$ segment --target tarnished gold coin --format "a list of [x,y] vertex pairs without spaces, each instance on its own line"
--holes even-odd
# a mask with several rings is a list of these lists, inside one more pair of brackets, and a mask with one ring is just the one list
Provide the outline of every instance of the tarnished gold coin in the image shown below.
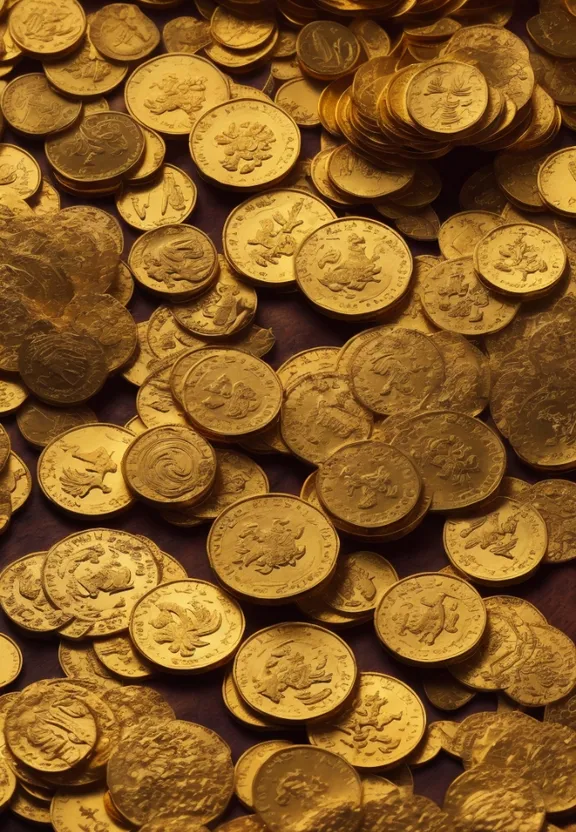
[[70,616],[53,606],[46,596],[42,583],[42,573],[46,556],[44,551],[27,555],[7,565],[0,574],[0,604],[6,615],[16,624],[24,629],[37,633],[51,632],[58,629],[70,620]]
[[91,16],[89,27],[90,39],[99,52],[111,60],[122,61],[136,61],[142,59],[154,51],[160,41],[160,33],[156,26],[135,4],[127,3],[112,3],[105,5]]
[[211,43],[212,39],[209,23],[193,17],[184,16],[173,18],[166,23],[162,31],[162,40],[166,51],[170,53],[176,52],[190,54],[194,54]]
[[[114,804],[125,818],[134,825],[141,826],[153,818],[187,814],[191,823],[200,824],[210,822],[222,814],[233,794],[234,780],[230,748],[218,734],[200,725],[180,720],[153,723],[133,731],[121,740],[113,752],[108,765],[107,783]],[[199,778],[193,773],[201,770],[205,776]],[[150,774],[144,780],[141,775],[144,769]]]
[[388,589],[381,598],[375,614],[376,632],[385,647],[399,659],[408,663],[435,666],[450,664],[463,659],[477,648],[486,626],[487,615],[483,600],[475,589],[465,580],[438,573],[422,573],[401,580]]
[[20,649],[16,643],[8,636],[0,632],[0,689],[9,685],[18,677],[22,669],[23,663],[23,657]]
[[193,514],[200,519],[213,519],[238,500],[265,494],[269,491],[269,483],[266,474],[258,464],[248,457],[235,451],[221,450],[216,450],[217,469],[213,488],[209,497],[193,507]]
[[107,529],[93,529],[70,535],[52,546],[47,555],[43,573],[43,582],[46,593],[51,602],[64,612],[76,618],[92,623],[91,636],[113,635],[127,630],[133,606],[146,592],[157,585],[160,577],[158,566],[154,553],[156,546],[150,541],[126,532]]
[[397,193],[408,187],[414,178],[415,170],[407,168],[384,168],[372,164],[356,153],[350,145],[342,145],[334,150],[328,161],[328,174],[335,187],[351,197],[365,200],[380,199]]
[[407,105],[410,116],[425,132],[450,137],[467,132],[480,121],[488,105],[488,85],[481,70],[471,65],[451,60],[435,61],[415,74],[410,82],[407,91]]
[[339,547],[338,537],[330,521],[316,508],[293,495],[273,493],[255,497],[249,497],[234,503],[217,517],[212,526],[207,543],[209,561],[220,581],[235,594],[252,600],[270,603],[286,602],[315,589],[330,577],[335,570]]
[[259,713],[282,722],[318,721],[340,708],[353,693],[357,674],[356,662],[352,651],[344,641],[324,628],[301,622],[292,622],[272,626],[254,633],[241,645],[234,662],[234,680],[241,695],[248,705]]
[[442,255],[448,260],[473,256],[476,245],[487,233],[503,225],[504,221],[499,214],[481,210],[471,210],[457,213],[453,215],[444,222],[440,228],[438,236],[438,242]]
[[119,635],[95,640],[93,644],[96,655],[102,664],[110,671],[120,678],[129,680],[150,678],[153,674],[153,669],[137,652],[130,638],[126,635]]
[[537,510],[528,504],[523,504],[512,499],[500,497],[489,503],[486,510],[467,516],[448,518],[444,526],[444,547],[452,564],[472,580],[479,583],[500,584],[514,583],[527,579],[537,568],[546,552],[548,537],[546,523]]
[[133,72],[125,88],[125,100],[128,111],[145,126],[165,135],[188,135],[202,114],[215,105],[230,100],[230,88],[228,80],[211,62],[199,56],[180,53],[172,53],[155,57],[141,65]]
[[127,448],[134,438],[131,432],[117,425],[107,424],[94,424],[75,427],[52,439],[41,454],[38,463],[38,479],[43,492],[53,503],[71,513],[96,517],[121,511],[133,504],[134,498],[126,484],[122,472],[122,460]]
[[485,235],[477,245],[474,252],[474,266],[483,281],[495,291],[517,298],[524,298],[549,292],[563,277],[566,267],[567,260],[565,248],[557,236],[543,227],[527,223],[513,223],[504,225]]
[[[235,652],[243,637],[245,623],[243,613],[239,605],[224,591],[212,584],[194,579],[165,583],[147,593],[134,608],[130,624],[130,635],[139,652],[152,664],[170,672],[193,673],[203,672],[226,663]],[[178,628],[185,621],[185,632],[180,635]]]
[[358,551],[339,557],[336,572],[327,587],[323,589],[320,596],[323,602],[333,609],[348,615],[362,615],[373,611],[376,607],[380,597],[386,589],[398,580],[398,576],[392,565],[383,557],[375,553],[367,551]]
[[196,202],[197,190],[193,180],[181,169],[172,165],[163,165],[151,185],[131,185],[123,188],[116,196],[116,206],[120,215],[128,224],[137,229],[147,231],[167,225],[171,225],[183,222],[193,210]]
[[255,777],[259,769],[270,756],[277,751],[294,745],[290,741],[282,740],[270,740],[251,747],[239,757],[235,765],[235,792],[238,799],[247,809],[254,810],[253,787]]
[[308,234],[301,244],[295,259],[296,279],[300,288],[311,302],[326,314],[338,317],[361,319],[373,317],[396,303],[407,291],[413,268],[412,256],[405,242],[396,232],[379,222],[359,217],[348,217],[329,222]]
[[190,504],[201,501],[212,487],[216,474],[216,455],[210,444],[192,429],[176,425],[151,428],[132,440],[122,459],[122,473],[131,490],[142,499],[159,505]]
[[23,149],[11,144],[1,143],[0,148],[0,192],[8,190],[17,192],[20,197],[27,199],[35,195],[40,187],[42,176],[40,168],[34,157]]
[[53,407],[29,398],[18,412],[17,417],[18,427],[23,436],[28,442],[36,447],[43,448],[54,439],[72,428],[85,424],[96,423],[98,419],[95,413],[87,407],[82,406],[67,408]]
[[72,49],[80,42],[86,31],[86,17],[81,5],[75,0],[48,0],[39,6],[36,0],[22,0],[11,12],[9,19],[9,31],[11,36],[23,52],[37,58],[56,57]]
[[355,67],[359,60],[361,51],[359,42],[352,30],[340,23],[326,20],[320,20],[309,23],[300,30],[296,45],[296,50],[299,64],[306,73],[316,78],[328,80],[347,74]]
[[251,99],[236,99],[227,103],[219,104],[200,116],[193,128],[190,138],[190,153],[202,176],[214,184],[235,190],[256,190],[277,183],[289,173],[296,163],[300,152],[301,141],[299,129],[292,117],[272,103]]
[[106,786],[102,786],[80,791],[62,789],[56,792],[50,807],[50,820],[55,832],[73,832],[85,824],[85,819],[89,818],[99,832],[122,832],[126,827],[122,824],[115,821],[107,811],[105,801]]
[[129,254],[128,263],[137,281],[148,290],[166,297],[173,301],[182,301],[201,293],[210,286],[217,276],[218,270],[217,252],[210,238],[202,231],[192,226],[183,224],[170,224],[147,232],[136,240]]
[[295,832],[302,829],[313,829],[323,832],[336,828],[344,832],[353,832],[357,829],[362,815],[361,804],[361,781],[353,767],[338,755],[324,749],[301,745],[276,751],[261,767],[256,774],[253,789],[255,809],[271,832]]
[[[347,709],[324,722],[308,727],[308,738],[313,745],[333,752],[341,756],[357,769],[372,769],[394,766],[413,752],[422,739],[426,725],[426,717],[423,704],[412,689],[397,679],[379,673],[363,672],[359,674],[355,698]],[[358,733],[360,723],[367,708],[377,715],[376,722],[362,732],[362,739]]]
[[309,233],[325,223],[335,218],[335,213],[318,198],[300,190],[282,189],[268,192],[251,198],[231,211],[224,226],[223,239],[225,255],[234,268],[252,282],[263,286],[274,285],[289,288],[295,284],[294,261],[299,245]]
[[82,111],[82,103],[68,100],[62,97],[51,88],[44,73],[33,73],[19,76],[10,82],[2,95],[2,113],[12,128],[21,134],[37,137],[59,132],[71,126],[78,118]]
[[215,436],[233,437],[253,433],[266,427],[278,416],[282,401],[282,387],[274,371],[262,360],[239,350],[223,348],[211,356],[205,357],[191,369],[186,378],[184,396],[184,405],[188,416],[197,427]]
[[91,709],[78,694],[78,688],[65,680],[50,680],[32,683],[21,693],[6,715],[4,730],[9,749],[19,761],[37,771],[48,773],[67,772],[86,759],[93,752],[97,738],[97,724]]

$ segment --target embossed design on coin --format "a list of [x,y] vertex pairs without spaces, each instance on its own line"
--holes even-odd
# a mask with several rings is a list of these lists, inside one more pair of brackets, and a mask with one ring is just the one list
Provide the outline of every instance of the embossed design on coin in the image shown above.
[[482,117],[488,104],[488,87],[482,72],[470,65],[452,61],[436,62],[420,71],[412,78],[407,91],[408,110],[413,119],[426,130],[436,133],[449,136],[471,129]]

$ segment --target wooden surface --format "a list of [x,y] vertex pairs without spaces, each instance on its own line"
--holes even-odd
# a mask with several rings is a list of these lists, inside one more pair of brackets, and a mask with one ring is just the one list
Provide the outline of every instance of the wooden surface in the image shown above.
[[[298,294],[284,295],[259,290],[259,306],[256,323],[273,328],[278,343],[267,359],[274,367],[299,350],[318,345],[340,345],[360,328],[331,320],[312,310]],[[42,496],[36,480],[37,455],[20,436],[14,416],[2,420],[11,435],[14,450],[23,457],[33,473],[34,487],[30,500],[16,516],[0,543],[0,566],[28,553],[46,549],[67,534],[97,525],[61,514]],[[286,737],[286,732],[254,733],[233,720],[221,700],[222,669],[205,675],[188,678],[159,678],[151,684],[171,702],[179,718],[200,722],[219,732],[231,744],[235,761],[247,747],[268,738]],[[214,581],[206,556],[205,545],[208,526],[182,531],[166,524],[150,509],[136,506],[124,515],[100,524],[146,535],[184,564],[190,576]],[[550,623],[576,638],[576,561],[567,565],[542,568],[531,580],[509,591],[530,601],[546,614]],[[442,517],[429,517],[415,533],[393,544],[372,547],[391,561],[401,577],[421,571],[436,570],[448,563],[442,547]],[[229,210],[241,200],[236,195],[208,187],[200,180],[190,160],[185,141],[170,143],[168,159],[186,170],[197,181],[199,192],[197,207],[189,221],[209,233],[221,252],[221,230]],[[360,670],[373,670],[393,674],[412,685],[424,699],[421,670],[400,666],[385,655],[370,623],[342,634],[355,651]],[[2,616],[1,629],[14,637],[23,650],[25,663],[22,675],[10,689],[17,690],[38,679],[62,675],[57,662],[57,640],[35,640],[22,635]],[[473,149],[455,152],[438,164],[446,185],[440,204],[442,219],[457,209],[457,194],[464,177],[488,161],[489,157]],[[91,403],[101,420],[124,424],[135,412],[136,389],[120,378],[111,380]],[[433,763],[415,772],[416,791],[441,803],[448,783],[462,771],[459,763],[442,755]],[[257,457],[268,474],[272,490],[297,494],[310,469],[299,462],[277,456]],[[247,619],[247,634],[270,624],[299,617],[295,606],[268,608],[243,604]],[[495,709],[496,697],[480,695],[453,717],[459,720],[473,711]],[[138,291],[130,307],[137,321],[145,320],[156,305]],[[0,819],[2,832],[22,832],[30,827],[8,813]],[[304,155],[313,155],[318,147],[319,131],[306,131],[304,139]],[[534,472],[515,461],[510,453],[509,472],[535,482]],[[537,11],[536,3],[519,0],[524,18]],[[23,141],[25,146],[33,150],[44,168],[45,160],[41,145]],[[429,721],[452,717],[427,705]],[[168,15],[151,15],[161,25],[163,18],[186,13],[186,3]],[[39,71],[37,63],[24,61],[17,72]],[[124,225],[127,252],[136,235]],[[414,253],[437,253],[435,246],[413,247]],[[342,547],[345,552],[363,547],[343,538]],[[305,731],[295,731],[289,736],[296,741],[305,742]],[[241,813],[237,803],[232,801],[227,818]],[[254,78],[242,76],[240,82],[263,83],[263,75]],[[113,201],[104,200],[94,203],[114,212]],[[111,101],[115,109],[124,109],[121,95]],[[74,199],[63,196],[63,205],[78,204]],[[3,141],[21,142],[8,132]],[[104,4],[84,4],[87,10]]]

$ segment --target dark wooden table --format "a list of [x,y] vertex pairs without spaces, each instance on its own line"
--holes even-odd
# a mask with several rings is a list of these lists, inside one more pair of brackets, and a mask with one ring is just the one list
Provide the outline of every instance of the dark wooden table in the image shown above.
[[[341,345],[360,328],[327,319],[310,308],[301,296],[259,291],[258,324],[274,329],[278,343],[267,359],[275,368],[298,350],[323,345]],[[0,543],[0,566],[28,553],[46,549],[65,535],[97,525],[59,513],[42,495],[36,480],[37,455],[20,436],[14,416],[3,419],[15,449],[30,467],[34,480],[33,492],[26,506],[16,515]],[[222,669],[204,675],[187,678],[160,677],[150,684],[168,698],[179,718],[200,722],[219,732],[230,743],[235,760],[246,748],[269,737],[286,737],[286,732],[259,734],[241,726],[229,714],[221,700]],[[137,506],[125,514],[100,524],[146,535],[184,564],[190,576],[214,581],[206,556],[207,526],[183,531],[167,524],[151,510]],[[562,566],[543,567],[531,580],[509,591],[530,601],[546,614],[550,623],[576,638],[576,561]],[[448,563],[442,547],[442,518],[430,516],[414,534],[393,544],[372,547],[391,561],[401,577],[421,571],[438,569]],[[197,176],[184,140],[169,143],[168,160],[186,170],[197,182],[199,193],[196,209],[189,221],[209,233],[220,251],[222,227],[229,211],[241,200],[236,195],[209,187]],[[370,623],[342,634],[355,651],[360,669],[390,673],[413,685],[424,699],[421,671],[397,664],[384,653]],[[25,659],[23,673],[11,689],[18,690],[35,680],[62,675],[57,660],[57,640],[35,640],[23,635],[2,616],[2,630],[14,637],[22,648]],[[465,177],[490,159],[487,155],[473,149],[457,151],[438,163],[446,185],[438,207],[442,219],[457,210],[457,193]],[[121,378],[110,379],[103,390],[91,403],[101,420],[122,424],[135,414],[136,389]],[[447,786],[462,770],[456,761],[443,756],[415,772],[416,791],[441,803]],[[272,490],[297,494],[310,469],[295,460],[273,455],[257,458],[269,475]],[[244,605],[248,633],[276,622],[298,618],[298,610],[292,606],[269,608]],[[156,304],[138,291],[129,307],[137,321],[146,320]],[[459,720],[473,711],[495,709],[496,696],[480,695],[454,716]],[[519,0],[514,29],[521,34],[523,20],[538,10],[535,0]],[[23,141],[7,132],[3,141],[22,143],[32,150],[45,170],[47,165],[41,144]],[[24,832],[28,826],[8,813],[0,819],[0,828],[6,832]],[[535,482],[538,477],[510,454],[509,472]],[[305,131],[303,155],[312,156],[318,148],[319,131]],[[160,26],[170,16],[187,13],[185,3],[170,15],[150,13]],[[39,71],[37,62],[23,61],[17,72]],[[429,721],[451,717],[427,705]],[[436,246],[412,246],[414,253],[437,253]],[[364,547],[344,538],[341,543],[344,552]],[[125,224],[126,254],[136,236]],[[260,75],[239,80],[261,86],[266,76]],[[296,729],[290,737],[295,741],[305,742],[305,731]],[[121,93],[110,101],[114,109],[124,109]],[[97,204],[115,213],[113,200],[101,200]],[[234,800],[226,817],[242,813]],[[105,4],[101,2],[84,3],[87,11]],[[63,195],[63,205],[77,204],[76,200]],[[565,136],[566,143],[572,143],[572,136]]]

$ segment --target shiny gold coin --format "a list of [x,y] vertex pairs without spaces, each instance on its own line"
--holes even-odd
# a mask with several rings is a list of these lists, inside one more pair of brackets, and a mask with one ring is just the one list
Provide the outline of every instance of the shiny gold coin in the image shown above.
[[[165,135],[188,135],[202,114],[215,105],[230,100],[230,85],[223,74],[210,62],[198,56],[181,53],[171,53],[153,58],[138,67],[132,74],[125,88],[125,103],[130,114],[145,126]],[[174,77],[178,78],[178,85],[174,87]]]
[[[439,670],[434,675],[427,678],[424,683],[424,690],[429,701],[437,708],[441,710],[451,711],[459,709],[472,700],[476,694],[472,691],[462,685],[445,670]],[[487,629],[489,625],[489,614],[488,620]]]
[[290,357],[278,368],[277,373],[285,391],[294,383],[310,373],[335,371],[340,350],[336,347],[319,347],[302,351]]
[[88,680],[96,683],[104,690],[112,689],[120,686],[121,684],[98,658],[92,643],[86,642],[78,644],[61,640],[58,649],[58,661],[65,675],[72,680]]
[[42,5],[39,11],[35,0],[22,0],[11,12],[9,20],[9,31],[16,44],[26,53],[36,58],[56,57],[72,49],[79,44],[86,31],[86,17],[80,4],[74,0],[64,0],[57,2],[50,0]]
[[568,147],[551,154],[543,163],[538,172],[537,187],[540,195],[547,206],[553,210],[570,217],[575,215],[572,192],[571,166],[575,156],[572,148]]
[[[180,720],[159,723],[153,723],[132,732],[122,740],[113,752],[108,765],[107,782],[114,804],[125,818],[134,825],[141,826],[156,816],[186,814],[192,822],[199,824],[210,822],[223,813],[233,793],[234,781],[230,747],[215,732],[200,725]],[[193,773],[201,769],[209,779],[200,782]],[[144,768],[151,773],[144,781],[139,774]],[[175,742],[180,751],[174,755]]]
[[321,592],[321,600],[330,607],[340,612],[350,615],[355,615],[369,613],[375,609],[381,596],[386,589],[398,580],[398,576],[392,565],[383,557],[375,553],[367,551],[360,551],[351,553],[339,558],[335,575],[326,588]]
[[128,636],[123,635],[94,640],[94,650],[99,660],[107,669],[120,678],[129,680],[150,678],[153,674],[153,669],[140,657]]
[[192,511],[197,518],[210,520],[215,518],[231,505],[241,499],[266,494],[269,490],[268,478],[262,468],[255,462],[248,457],[235,451],[221,450],[216,450],[217,469],[213,489],[209,497],[193,507]]
[[272,730],[276,731],[282,728],[278,723],[266,719],[248,706],[239,693],[234,680],[232,670],[228,670],[224,678],[222,689],[222,695],[224,703],[228,710],[235,719],[241,723],[255,730]]
[[125,832],[126,826],[113,819],[106,810],[105,797],[106,790],[104,786],[99,786],[88,791],[60,790],[55,794],[50,808],[50,820],[55,832],[74,832],[84,824],[87,816],[100,832]]
[[214,40],[205,49],[206,56],[214,63],[231,73],[242,73],[257,69],[270,57],[274,50],[278,39],[278,31],[274,30],[271,36],[260,46],[249,49],[237,50],[223,45]]
[[[131,170],[125,181],[125,185],[143,185],[153,178],[161,171],[166,155],[166,144],[163,138],[153,130],[141,124],[140,126],[144,136],[145,144],[144,152],[139,163],[135,168]],[[167,211],[169,207],[175,207],[171,205],[166,208]],[[173,170],[181,170],[177,168]],[[175,197],[171,200],[174,201]]]
[[35,195],[40,187],[42,176],[40,168],[33,156],[22,149],[14,145],[3,143],[0,146],[0,193],[5,190],[16,191],[21,198],[27,199]]
[[285,112],[271,103],[249,99],[238,99],[214,107],[200,117],[196,123],[190,137],[190,153],[202,176],[214,184],[235,190],[257,190],[276,183],[286,176],[295,165],[300,152],[300,132],[294,120]]
[[[252,635],[240,647],[234,662],[234,680],[242,697],[252,709],[272,719],[285,722],[318,721],[332,713],[346,702],[353,692],[357,674],[355,658],[350,648],[338,636],[320,627],[300,622],[292,622],[271,626]],[[299,680],[286,684],[279,679],[289,680],[297,667]],[[300,675],[306,668],[306,677]]]
[[340,23],[324,20],[318,20],[310,23],[303,27],[299,33],[296,45],[297,56],[301,67],[305,72],[313,77],[328,80],[347,74],[356,66],[360,57],[360,45],[354,33],[348,28]]
[[259,769],[270,756],[277,751],[292,746],[291,742],[284,740],[270,740],[253,746],[241,755],[235,765],[235,792],[238,799],[246,809],[254,810],[253,795],[253,788],[254,780]]
[[154,51],[160,41],[160,33],[156,26],[136,5],[127,3],[114,3],[106,5],[91,16],[89,31],[91,40],[98,51],[109,59],[119,61],[134,61],[142,59]]
[[[332,828],[337,828],[343,832],[353,832],[357,829],[361,815],[361,782],[354,768],[336,754],[321,748],[299,745],[277,751],[261,766],[256,775],[253,788],[255,809],[271,832],[293,832],[305,828],[313,828],[321,832],[327,832]],[[294,801],[294,789],[300,797]]]
[[252,20],[238,17],[222,6],[218,6],[212,16],[210,23],[210,31],[213,38],[218,42],[232,49],[251,49],[263,44],[272,34],[276,25],[273,19],[260,18]]
[[49,602],[42,585],[42,575],[46,554],[42,552],[30,554],[7,565],[0,574],[0,605],[11,621],[24,629],[37,633],[51,632],[66,624],[71,618],[56,608]]
[[448,260],[464,257],[471,257],[478,242],[489,232],[503,225],[504,221],[500,215],[486,211],[471,210],[456,213],[443,223],[439,232],[438,242],[443,256]]
[[46,76],[40,72],[19,76],[9,83],[2,96],[2,111],[5,118],[14,130],[25,135],[36,137],[43,136],[64,130],[72,125],[80,116],[82,109],[82,103],[68,100],[59,95],[49,85]]
[[166,425],[177,425],[189,427],[189,423],[183,410],[173,397],[170,386],[170,377],[172,366],[172,359],[168,358],[159,363],[158,368],[151,373],[145,380],[138,391],[136,402],[138,415],[147,428],[153,428]]
[[194,54],[212,42],[212,36],[210,30],[210,24],[194,17],[184,16],[170,19],[164,26],[162,32],[162,39],[166,51],[170,53],[179,53]]
[[410,81],[406,95],[409,114],[420,127],[428,133],[451,137],[468,131],[478,123],[484,114],[488,105],[488,86],[482,71],[473,66],[451,60],[435,62],[421,69]]
[[[356,768],[369,769],[393,766],[413,752],[419,744],[425,731],[426,717],[423,704],[413,690],[395,678],[378,673],[364,672],[359,674],[356,696],[350,706],[338,715],[320,724],[308,727],[308,738],[314,746],[324,748],[338,754]],[[357,735],[358,726],[367,707],[378,713],[378,723],[365,732],[361,740]]]
[[163,165],[158,174],[159,178],[149,185],[144,185],[124,187],[116,196],[116,206],[120,215],[128,224],[137,229],[146,231],[183,222],[193,210],[196,202],[197,190],[193,180],[182,170],[172,165]]
[[[123,63],[115,63],[108,60],[99,52],[91,41],[88,34],[80,47],[70,55],[67,54],[55,60],[46,61],[43,66],[46,76],[52,86],[62,93],[72,96],[101,96],[107,94],[117,87],[124,79],[128,73],[128,66]],[[90,108],[97,99],[84,103],[84,114],[88,115],[92,112]]]
[[306,78],[295,78],[284,83],[277,91],[274,97],[274,102],[292,117],[300,127],[314,127],[320,124],[318,110],[319,100],[323,89],[321,85]]
[[83,406],[68,408],[56,408],[29,398],[18,412],[17,421],[20,431],[26,440],[35,447],[42,448],[59,436],[72,428],[85,424],[94,423],[98,421],[96,414],[87,407]]
[[[339,547],[338,537],[332,525],[321,512],[293,495],[272,493],[256,497],[249,497],[234,503],[217,517],[210,531],[207,543],[209,561],[220,581],[233,593],[252,600],[269,603],[284,603],[316,588],[329,578],[335,570]],[[270,540],[275,540],[274,546],[270,549]]]
[[29,469],[20,457],[12,451],[7,462],[0,473],[0,491],[8,494],[12,508],[12,512],[19,510],[25,503],[30,495],[32,488],[32,478]]
[[414,169],[404,168],[391,168],[385,169],[380,166],[373,165],[355,152],[349,145],[342,145],[334,150],[328,161],[328,174],[334,186],[348,196],[362,200],[380,199],[397,193],[408,187],[414,178]]
[[464,658],[476,649],[485,630],[487,617],[483,600],[472,586],[464,580],[437,573],[424,573],[401,580],[388,589],[381,598],[375,614],[376,632],[385,647],[400,660],[411,664],[437,666],[453,663]]
[[12,683],[19,675],[22,669],[23,663],[23,658],[19,647],[11,638],[0,632],[0,689],[5,687]]
[[110,424],[82,425],[71,429],[51,440],[42,453],[38,462],[38,477],[40,486],[49,500],[69,512],[96,517],[121,511],[132,505],[134,499],[124,480],[122,473],[122,459],[133,438],[131,432],[119,426]]
[[141,499],[158,505],[191,504],[201,501],[213,486],[216,474],[216,457],[213,448],[191,428],[167,425],[150,429],[133,439],[122,457],[122,473],[130,489]]
[[151,541],[120,531],[105,529],[93,529],[70,535],[52,546],[47,555],[43,573],[43,581],[46,594],[52,603],[64,612],[76,618],[92,623],[91,635],[98,636],[114,635],[127,629],[133,607],[140,598],[157,585],[160,577],[157,562],[154,556],[155,546]]
[[301,244],[295,259],[296,278],[299,286],[309,300],[324,313],[336,317],[363,319],[373,317],[396,303],[407,291],[413,267],[412,256],[406,244],[400,236],[383,224],[359,217],[349,217],[329,222],[309,234]]

